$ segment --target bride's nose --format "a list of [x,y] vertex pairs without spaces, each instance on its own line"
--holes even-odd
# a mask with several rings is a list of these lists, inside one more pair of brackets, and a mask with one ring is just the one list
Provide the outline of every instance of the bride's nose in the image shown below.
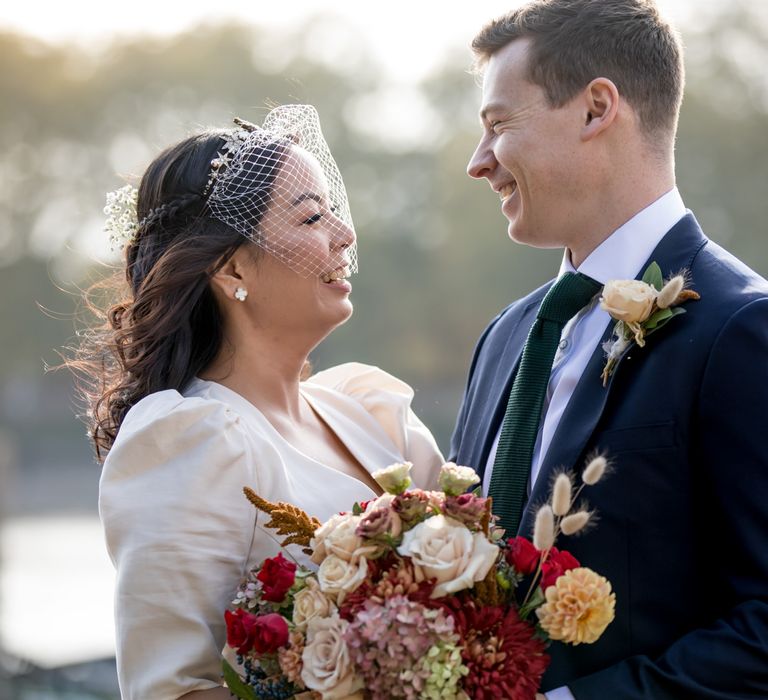
[[353,227],[334,215],[331,229],[331,246],[334,250],[343,249],[350,247],[356,243],[356,236]]

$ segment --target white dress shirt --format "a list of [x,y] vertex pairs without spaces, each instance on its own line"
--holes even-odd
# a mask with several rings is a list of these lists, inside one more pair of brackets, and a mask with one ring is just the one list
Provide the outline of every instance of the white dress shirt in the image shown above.
[[[621,226],[588,256],[577,270],[571,265],[569,250],[565,250],[558,277],[568,272],[580,272],[603,284],[612,279],[634,279],[640,272],[655,248],[667,232],[685,215],[686,211],[677,188],[669,191]],[[588,362],[600,341],[610,321],[609,314],[599,307],[598,295],[565,326],[554,361],[543,409],[543,420],[540,425],[533,455],[530,484],[534,484],[538,475],[543,457],[547,452],[562,416]],[[487,494],[501,430],[500,426],[485,465],[483,488]]]
[[[687,212],[677,189],[673,188],[637,214],[615,231],[582,262],[577,271],[572,265],[569,252],[565,250],[559,274],[578,271],[604,285],[610,279],[634,279],[641,271],[661,239]],[[597,294],[592,302],[575,316],[564,328],[554,361],[543,408],[543,415],[533,453],[529,492],[538,477],[543,457],[549,448],[563,414],[590,358],[600,342],[611,319],[607,312],[601,309]],[[501,431],[500,426],[486,462],[482,489],[487,495]],[[546,694],[547,700],[574,700],[568,688],[559,688]]]

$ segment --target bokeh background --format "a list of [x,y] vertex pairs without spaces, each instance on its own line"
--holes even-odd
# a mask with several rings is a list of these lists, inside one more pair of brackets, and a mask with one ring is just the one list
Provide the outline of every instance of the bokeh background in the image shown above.
[[[71,378],[64,372],[45,372],[75,336],[81,289],[110,272],[117,263],[101,230],[104,192],[138,174],[157,150],[201,126],[228,124],[234,114],[259,123],[269,103],[309,102],[318,106],[327,139],[344,176],[359,237],[360,274],[354,281],[355,316],[318,349],[312,360],[318,369],[350,359],[380,365],[416,387],[416,407],[446,450],[474,341],[488,320],[507,303],[555,274],[561,254],[517,247],[508,240],[497,197],[483,184],[468,180],[463,170],[478,135],[479,90],[469,73],[468,42],[484,21],[516,5],[496,0],[452,6],[445,3],[392,1],[385,5],[350,1],[174,3],[144,0],[116,4],[80,1],[28,3],[0,10],[0,558],[0,699],[117,698],[112,639],[112,574],[95,511],[99,472],[75,413]],[[708,234],[764,275],[768,274],[768,176],[768,4],[736,0],[660,0],[661,7],[680,27],[686,44],[688,81],[677,151],[679,188]]]

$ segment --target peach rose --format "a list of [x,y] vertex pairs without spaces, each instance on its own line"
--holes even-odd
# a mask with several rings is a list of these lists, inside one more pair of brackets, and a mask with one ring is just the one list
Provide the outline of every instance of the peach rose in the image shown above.
[[611,280],[606,283],[602,292],[600,306],[615,319],[629,323],[643,323],[650,315],[658,292],[653,286],[637,280]]

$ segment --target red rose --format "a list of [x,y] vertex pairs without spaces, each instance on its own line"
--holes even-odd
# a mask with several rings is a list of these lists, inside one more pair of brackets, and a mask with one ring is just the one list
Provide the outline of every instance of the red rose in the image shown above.
[[234,613],[229,610],[225,611],[225,617],[227,632],[227,644],[231,647],[236,649],[237,653],[243,655],[247,654],[252,650],[259,654],[271,653],[287,643],[289,636],[288,624],[283,617],[275,613],[258,616],[238,608]]
[[541,586],[542,590],[546,590],[549,586],[554,585],[557,579],[567,571],[579,567],[580,565],[579,561],[568,552],[559,550],[553,546],[547,559],[542,566],[542,573]]
[[271,613],[257,618],[257,623],[254,630],[253,645],[253,649],[259,654],[275,653],[280,647],[287,645],[289,638],[289,628],[286,620],[280,615],[276,613]]
[[535,572],[538,566],[541,553],[534,546],[530,541],[523,537],[519,536],[507,541],[508,547],[506,554],[506,562],[513,567],[518,574],[525,575],[529,575]]
[[251,649],[253,644],[251,635],[257,616],[247,612],[241,609],[237,609],[234,613],[229,610],[225,611],[225,618],[227,633],[227,643],[230,647],[235,648],[239,654],[247,654]]
[[279,553],[276,557],[265,560],[256,578],[263,584],[262,598],[267,601],[279,603],[283,601],[288,591],[295,581],[296,564],[287,560]]

